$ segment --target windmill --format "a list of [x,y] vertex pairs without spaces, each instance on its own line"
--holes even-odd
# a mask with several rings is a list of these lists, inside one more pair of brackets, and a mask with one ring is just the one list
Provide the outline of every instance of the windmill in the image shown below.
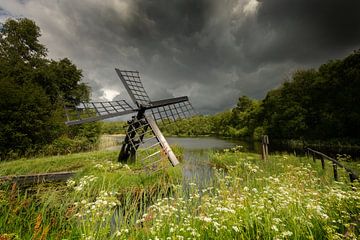
[[[129,114],[134,114],[131,119],[127,121],[126,135],[122,144],[118,159],[119,162],[126,163],[134,163],[139,155],[140,162],[147,168],[155,169],[164,164],[164,159],[168,159],[172,166],[176,166],[179,162],[165,138],[159,128],[157,123],[166,124],[170,123],[176,120],[186,118],[194,114],[193,108],[187,96],[173,98],[154,101],[151,101],[142,84],[138,71],[132,71],[115,69],[130,97],[135,106],[134,107],[124,100],[101,102],[81,102],[78,104],[66,105],[65,110],[67,121],[64,123],[69,126],[88,123]],[[141,145],[145,146],[140,148]]]

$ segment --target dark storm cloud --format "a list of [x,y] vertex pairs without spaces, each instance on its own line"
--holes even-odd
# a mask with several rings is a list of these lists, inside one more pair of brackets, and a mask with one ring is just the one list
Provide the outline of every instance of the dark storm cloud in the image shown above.
[[[360,38],[360,1],[355,0],[337,1],[332,1],[314,0],[310,1],[298,0],[278,0],[274,1],[263,1],[257,13],[257,21],[256,26],[259,31],[263,32],[265,36],[270,36],[267,43],[263,49],[252,49],[246,54],[257,62],[270,62],[288,60],[304,63],[313,62],[317,60],[322,61],[329,57],[335,57],[340,54],[351,51],[354,47],[359,46]],[[258,42],[263,39],[254,39],[259,47],[264,45]]]
[[113,68],[140,70],[146,88],[152,99],[183,95],[189,95],[197,110],[204,113],[219,111],[233,106],[240,95],[260,98],[270,89],[277,86],[297,68],[315,67],[331,58],[340,58],[359,48],[360,38],[360,2],[353,0],[342,1],[298,0],[274,0],[258,2],[254,0],[157,0],[113,0],[61,1],[31,0],[18,2],[9,0],[0,0],[0,6],[13,15],[30,17],[35,20],[42,30],[42,42],[47,45],[52,58],[70,57],[83,71],[85,80],[93,89],[93,97],[97,99],[112,98],[123,98],[127,95]]

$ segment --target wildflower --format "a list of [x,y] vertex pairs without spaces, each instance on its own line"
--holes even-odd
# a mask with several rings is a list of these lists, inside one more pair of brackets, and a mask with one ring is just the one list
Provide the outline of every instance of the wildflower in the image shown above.
[[66,184],[68,188],[69,186],[70,188],[75,186],[76,184],[76,182],[74,180],[71,179],[67,180]]
[[226,212],[235,213],[235,210],[224,207],[217,207],[216,210],[222,212]]
[[278,218],[273,218],[273,221],[277,224],[282,222],[282,220]]
[[281,235],[284,237],[288,237],[293,235],[294,234],[290,231],[284,231],[284,233],[283,231]]
[[279,231],[276,225],[273,225],[272,224],[271,229],[276,232]]
[[212,220],[212,218],[208,217],[204,216],[206,217],[200,217],[199,219],[205,222],[211,222]]
[[236,226],[232,226],[232,228],[235,232],[239,232],[239,228]]

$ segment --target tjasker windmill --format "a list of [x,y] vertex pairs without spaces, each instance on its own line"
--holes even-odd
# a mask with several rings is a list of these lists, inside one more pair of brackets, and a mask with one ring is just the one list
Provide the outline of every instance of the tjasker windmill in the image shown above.
[[[179,162],[160,130],[157,123],[164,124],[188,117],[194,114],[193,108],[187,96],[178,97],[164,100],[151,101],[142,84],[138,71],[132,71],[115,69],[120,79],[124,85],[131,99],[136,106],[134,107],[124,100],[117,101],[97,102],[80,102],[79,104],[65,107],[66,116],[67,118],[66,125],[75,125],[102,120],[129,114],[135,114],[128,122],[125,139],[122,144],[119,156],[118,161],[124,163],[130,163],[135,162],[137,156],[140,156],[140,161],[145,167],[156,168],[161,165],[160,162],[164,163],[164,159],[168,159],[172,166],[176,166]],[[139,148],[142,144],[144,147]]]

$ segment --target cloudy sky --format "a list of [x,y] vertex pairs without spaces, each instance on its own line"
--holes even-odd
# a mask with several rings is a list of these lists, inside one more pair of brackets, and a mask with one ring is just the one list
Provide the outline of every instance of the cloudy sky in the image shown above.
[[25,17],[33,19],[41,29],[41,42],[47,46],[50,58],[57,59],[67,57],[83,70],[84,80],[93,88],[93,100],[127,97],[125,91],[113,68],[139,70],[145,86],[152,100],[175,96],[188,95],[197,111],[203,113],[213,113],[235,106],[238,96],[245,95],[259,99],[264,97],[267,91],[278,86],[296,69],[316,67],[330,59],[341,58],[360,48],[360,0],[166,0],[0,0],[0,22],[9,17]]

